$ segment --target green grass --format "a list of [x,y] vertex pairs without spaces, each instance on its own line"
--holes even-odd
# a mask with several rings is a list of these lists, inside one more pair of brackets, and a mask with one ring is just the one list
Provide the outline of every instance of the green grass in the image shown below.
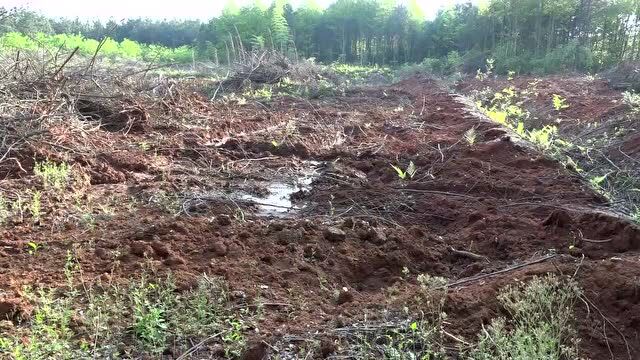
[[34,167],[34,174],[39,178],[40,178],[45,188],[63,189],[69,183],[71,172],[71,168],[66,162],[56,163],[48,160],[41,162],[37,162]]
[[167,351],[182,355],[200,341],[209,338],[209,345],[218,344],[223,347],[226,358],[236,358],[240,356],[246,344],[245,334],[257,318],[256,312],[243,307],[231,308],[228,289],[222,280],[204,275],[199,278],[197,286],[188,291],[178,292],[171,276],[152,279],[147,272],[127,285],[101,284],[79,286],[75,278],[81,271],[70,256],[64,271],[69,285],[62,289],[41,288],[24,290],[25,297],[33,308],[32,315],[21,323],[12,334],[0,334],[0,357],[18,360],[46,359],[133,358],[156,358]]

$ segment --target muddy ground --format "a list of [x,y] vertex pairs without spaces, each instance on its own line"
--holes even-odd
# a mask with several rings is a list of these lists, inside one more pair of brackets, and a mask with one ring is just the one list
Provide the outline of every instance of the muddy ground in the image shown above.
[[[613,212],[605,199],[590,188],[581,177],[517,139],[472,109],[468,101],[429,79],[416,77],[390,86],[362,87],[338,95],[310,100],[291,96],[275,97],[270,101],[209,101],[202,95],[185,91],[183,101],[158,112],[140,110],[138,128],[117,129],[62,122],[51,126],[47,142],[30,142],[15,161],[3,163],[0,188],[10,198],[26,188],[43,190],[43,215],[35,225],[29,214],[0,229],[0,316],[12,318],[27,310],[20,289],[27,284],[61,285],[65,282],[63,271],[69,249],[75,252],[86,279],[124,281],[149,265],[174,274],[181,287],[187,288],[203,272],[224,277],[233,289],[254,301],[267,304],[254,339],[276,344],[286,336],[331,337],[333,329],[367,318],[373,321],[387,310],[399,310],[412,303],[419,284],[404,275],[425,273],[463,282],[450,288],[445,306],[452,335],[472,341],[481,326],[502,313],[495,296],[502,286],[545,273],[575,274],[592,306],[579,303],[576,309],[582,356],[594,359],[640,358],[640,229],[625,217]],[[65,194],[55,194],[43,188],[31,170],[34,160],[68,161],[76,178]],[[599,90],[607,107],[592,107],[593,101],[571,101],[572,118],[588,119],[625,110],[611,100],[621,95],[603,85]],[[412,179],[399,179],[391,164],[406,168],[412,161],[418,170]],[[472,146],[464,140],[465,131],[475,127],[479,137]],[[531,262],[537,263],[490,276],[476,277]],[[37,252],[29,251],[29,243],[40,244]],[[346,287],[349,296],[334,297]]]

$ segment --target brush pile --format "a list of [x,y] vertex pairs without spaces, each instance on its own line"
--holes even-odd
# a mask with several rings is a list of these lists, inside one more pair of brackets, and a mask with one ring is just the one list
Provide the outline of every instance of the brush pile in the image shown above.
[[611,86],[616,89],[640,91],[640,63],[634,62],[625,62],[618,65],[614,68],[605,73],[605,77]]
[[[0,178],[14,177],[19,173],[25,173],[35,158],[50,157],[46,152],[47,148],[64,146],[63,142],[78,141],[84,137],[73,132],[99,131],[133,133],[145,132],[152,117],[155,121],[169,121],[178,115],[182,116],[202,110],[206,97],[194,90],[210,80],[191,79],[178,82],[154,72],[160,66],[146,67],[133,63],[113,65],[101,60],[82,58],[73,52],[64,55],[56,54],[32,54],[19,52],[11,54],[5,53],[0,56]],[[61,134],[54,134],[56,128],[63,129]]]
[[220,83],[221,90],[225,92],[233,92],[245,89],[257,88],[263,85],[273,85],[285,80],[290,84],[303,85],[313,93],[319,89],[323,81],[335,85],[345,81],[327,67],[318,64],[312,59],[296,61],[281,52],[269,50],[262,51],[240,52],[237,61],[232,65],[228,77]]

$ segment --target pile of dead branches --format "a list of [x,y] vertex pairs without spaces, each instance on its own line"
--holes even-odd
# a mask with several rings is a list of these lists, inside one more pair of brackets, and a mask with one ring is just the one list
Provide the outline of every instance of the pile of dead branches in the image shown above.
[[625,62],[618,65],[604,74],[605,77],[609,82],[612,87],[616,89],[640,91],[640,63],[636,62]]
[[319,83],[323,81],[336,85],[343,81],[338,75],[327,67],[316,63],[313,59],[295,60],[280,52],[271,50],[261,50],[263,51],[243,52],[231,66],[226,79],[220,82],[219,91],[226,92],[235,92],[240,90],[256,88],[265,85],[275,85],[285,78],[289,80],[289,84],[302,85],[311,90],[321,87]]
[[236,91],[252,83],[257,84],[275,84],[290,73],[291,64],[288,58],[284,55],[276,51],[265,50],[258,52],[246,52],[232,67],[232,75],[222,82],[222,86],[227,90]]
[[[183,82],[168,78],[155,71],[161,67],[122,61],[115,63],[107,59],[81,57],[77,51],[50,53],[43,51],[31,52],[0,53],[0,179],[27,172],[34,158],[48,157],[45,149],[68,147],[82,151],[83,145],[71,142],[89,138],[81,133],[89,131],[100,131],[130,133],[145,131],[149,126],[149,119],[153,117],[157,121],[170,121],[178,111],[181,116],[203,108],[201,101],[206,97],[198,97],[188,83],[205,81],[194,79]],[[55,128],[65,136],[63,141],[51,132]]]

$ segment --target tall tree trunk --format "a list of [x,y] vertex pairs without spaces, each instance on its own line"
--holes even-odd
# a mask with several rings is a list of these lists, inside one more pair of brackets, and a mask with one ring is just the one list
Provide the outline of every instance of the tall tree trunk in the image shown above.
[[535,53],[536,57],[539,57],[540,53],[542,33],[542,1],[544,0],[538,0],[538,5],[536,18],[535,41]]
[[547,40],[547,47],[546,54],[550,53],[552,49],[554,44],[555,32],[555,16],[551,14],[551,20],[549,24],[549,32]]

